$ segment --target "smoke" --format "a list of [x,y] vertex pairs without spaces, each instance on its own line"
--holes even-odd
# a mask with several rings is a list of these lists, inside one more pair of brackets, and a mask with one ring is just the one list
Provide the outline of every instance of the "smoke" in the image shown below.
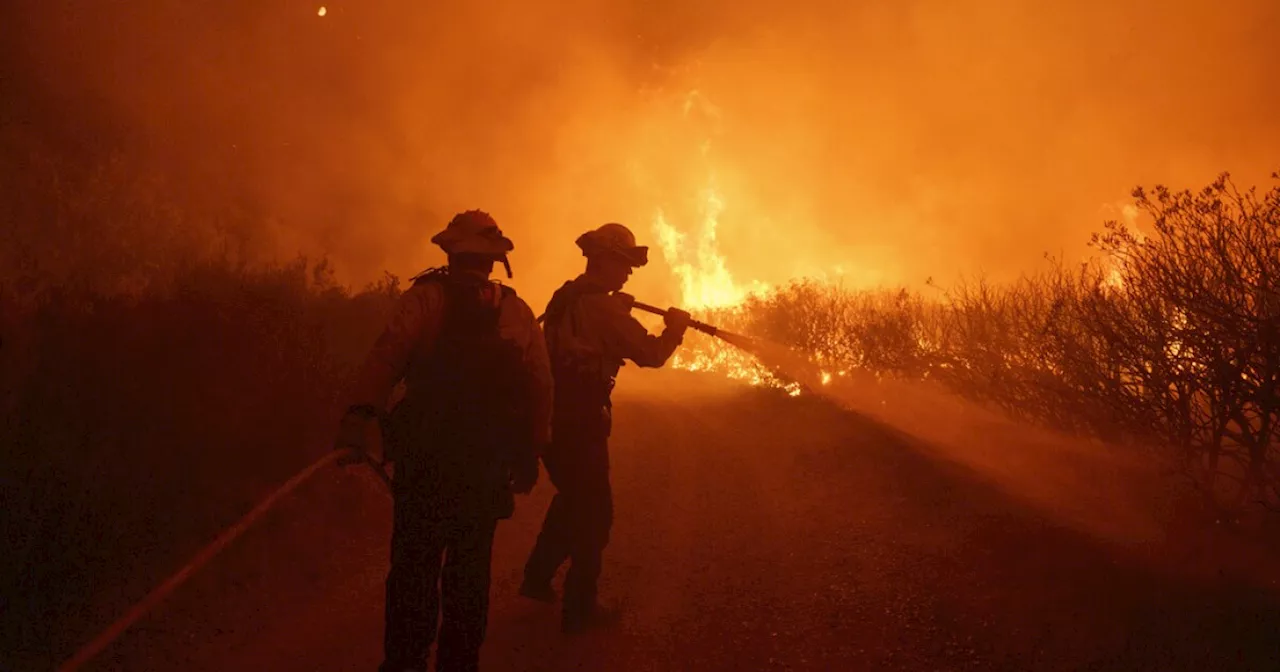
[[[1280,5],[1268,0],[1173,4],[1142,0],[1034,3],[988,0],[818,3],[712,2],[409,3],[384,0],[79,3],[48,1],[9,11],[6,62],[17,97],[74,102],[64,119],[109,118],[201,197],[242,203],[262,224],[261,243],[279,256],[328,253],[347,282],[366,282],[388,270],[404,276],[441,260],[427,240],[456,211],[476,207],[490,210],[516,242],[516,284],[536,305],[582,264],[572,241],[581,230],[619,220],[656,246],[655,215],[678,229],[695,231],[709,190],[721,201],[716,244],[735,280],[778,283],[799,275],[822,275],[856,285],[895,284],[983,271],[1001,278],[1037,265],[1043,252],[1083,255],[1086,238],[1140,182],[1196,186],[1225,169],[1252,183],[1279,166],[1280,126],[1273,76]],[[678,301],[678,281],[656,254],[629,289],[650,301]],[[47,123],[46,107],[14,105],[13,116],[23,123]]]
[[819,389],[819,394],[836,405],[869,416],[919,440],[914,447],[938,459],[960,466],[978,478],[1034,508],[1059,523],[1123,546],[1147,546],[1161,541],[1181,489],[1172,469],[1152,452],[1133,445],[1114,445],[1066,436],[1016,422],[924,382],[874,380],[865,375]]

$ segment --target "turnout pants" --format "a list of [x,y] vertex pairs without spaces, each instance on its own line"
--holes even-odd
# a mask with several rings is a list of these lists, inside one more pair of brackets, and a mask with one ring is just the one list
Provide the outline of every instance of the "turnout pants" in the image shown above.
[[613,515],[606,430],[586,435],[575,433],[558,442],[555,438],[542,458],[556,491],[536,543],[525,566],[525,580],[535,584],[549,583],[560,566],[568,559],[570,563],[564,586],[564,613],[568,618],[585,613],[596,605],[598,579],[601,573],[603,550],[608,544]]
[[487,624],[492,547],[497,519],[490,515],[463,515],[445,509],[431,494],[431,488],[397,479],[394,490],[395,498],[390,570],[386,582],[384,661],[379,672],[400,672],[406,669],[426,670],[430,649],[439,629],[436,669],[440,672],[468,672],[477,670]]

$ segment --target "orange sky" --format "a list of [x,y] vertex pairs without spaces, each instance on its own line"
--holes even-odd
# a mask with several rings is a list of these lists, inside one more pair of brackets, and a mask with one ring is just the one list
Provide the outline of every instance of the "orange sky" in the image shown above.
[[[474,2],[462,9],[388,0],[195,3],[151,0],[92,10],[54,1],[31,13],[23,33],[31,67],[51,90],[90,90],[143,132],[179,173],[245,199],[271,225],[262,245],[283,254],[328,252],[348,281],[364,282],[387,270],[406,276],[440,259],[427,240],[456,210],[489,209],[516,240],[516,285],[536,306],[582,263],[572,238],[604,221],[622,221],[655,246],[658,211],[693,244],[710,188],[720,202],[716,246],[735,281],[777,283],[798,275],[828,274],[852,284],[909,283],[984,270],[1001,277],[1036,266],[1046,251],[1072,256],[1136,184],[1201,185],[1224,169],[1253,184],[1280,166],[1280,98],[1273,68],[1280,62],[1280,3],[1268,0],[1168,3],[1140,0],[1039,3],[983,0],[883,2]],[[657,249],[632,290],[656,302],[678,300],[678,281]]]

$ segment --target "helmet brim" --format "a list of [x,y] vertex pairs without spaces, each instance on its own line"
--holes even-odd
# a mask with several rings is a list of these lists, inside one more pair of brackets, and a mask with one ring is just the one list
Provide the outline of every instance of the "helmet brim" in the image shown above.
[[582,235],[575,241],[586,257],[609,255],[615,255],[623,259],[632,267],[642,267],[648,263],[648,246],[616,247],[602,243],[592,235],[593,231]]
[[478,254],[499,259],[514,250],[514,242],[502,234],[492,235],[473,235],[459,234],[455,231],[445,230],[432,237],[431,242],[439,246],[448,254]]
[[644,267],[648,262],[648,246],[638,246],[616,251],[629,262],[632,267]]

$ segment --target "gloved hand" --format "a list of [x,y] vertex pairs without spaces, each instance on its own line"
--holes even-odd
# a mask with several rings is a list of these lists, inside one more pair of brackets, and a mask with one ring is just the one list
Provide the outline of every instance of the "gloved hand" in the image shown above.
[[369,407],[353,407],[346,412],[339,423],[339,429],[334,445],[334,450],[345,451],[349,454],[340,457],[338,463],[342,466],[359,463],[365,460],[368,453],[370,441],[370,434],[375,424],[376,413]]
[[664,317],[664,323],[667,329],[678,334],[683,334],[691,324],[692,320],[692,316],[686,311],[673,307],[667,309],[667,311]]
[[517,459],[512,469],[511,491],[517,494],[529,494],[537,483],[539,475],[539,467],[537,457]]

